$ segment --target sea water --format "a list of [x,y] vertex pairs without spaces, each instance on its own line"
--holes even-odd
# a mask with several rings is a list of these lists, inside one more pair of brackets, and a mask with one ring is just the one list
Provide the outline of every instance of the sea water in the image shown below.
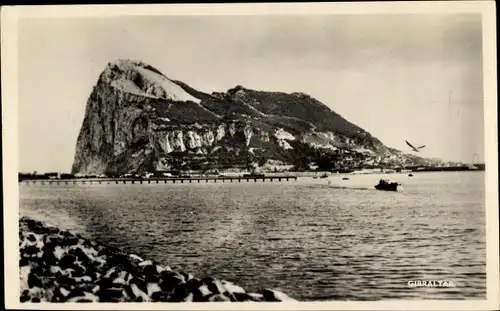
[[[211,276],[232,281],[249,290],[268,288],[278,289],[299,300],[463,299],[484,299],[486,294],[485,207],[484,172],[428,172],[410,177],[406,174],[380,175],[349,175],[349,180],[343,180],[344,175],[332,175],[326,179],[300,178],[296,181],[250,182],[225,182],[160,184],[20,185],[20,216],[27,215],[139,255],[192,273],[197,277]],[[400,192],[376,191],[373,186],[386,176],[400,182],[404,190]],[[419,280],[452,281],[453,287],[410,286]]]

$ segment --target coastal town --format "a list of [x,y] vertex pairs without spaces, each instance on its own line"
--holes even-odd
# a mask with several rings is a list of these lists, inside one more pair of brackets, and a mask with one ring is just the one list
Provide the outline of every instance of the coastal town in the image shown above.
[[96,174],[83,175],[60,172],[38,172],[26,173],[20,172],[18,175],[19,182],[26,180],[58,180],[81,179],[118,179],[122,178],[133,179],[184,178],[211,177],[209,178],[226,177],[241,177],[250,176],[277,175],[301,177],[312,177],[320,175],[340,173],[356,175],[357,174],[375,174],[398,173],[421,172],[430,172],[469,171],[485,171],[485,164],[466,164],[450,162],[439,166],[413,166],[391,167],[368,167],[326,171],[320,169],[304,171],[285,170],[271,169],[268,167],[246,170],[238,169],[232,169],[218,170],[218,169],[199,171],[192,170],[184,171],[162,171],[139,173],[129,173],[120,175]]

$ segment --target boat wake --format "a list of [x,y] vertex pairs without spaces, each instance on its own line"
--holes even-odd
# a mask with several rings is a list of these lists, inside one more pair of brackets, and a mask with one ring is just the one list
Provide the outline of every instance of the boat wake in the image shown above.
[[[354,190],[367,191],[381,191],[369,186],[363,187],[357,186],[359,187],[353,186],[344,186],[334,185],[328,184],[330,185],[309,185],[306,187],[310,188],[319,189],[317,188],[330,189]],[[408,195],[410,194],[405,192],[403,187],[401,187],[401,189],[397,191],[392,191],[390,192],[398,193],[404,195]]]
[[338,189],[342,189],[359,190],[377,190],[372,187],[351,187],[345,186],[327,185],[310,185],[307,187],[312,188],[319,188]]
[[375,189],[367,187],[353,187],[337,186],[331,186],[330,184],[329,188],[338,189],[345,189],[362,190],[375,190]]

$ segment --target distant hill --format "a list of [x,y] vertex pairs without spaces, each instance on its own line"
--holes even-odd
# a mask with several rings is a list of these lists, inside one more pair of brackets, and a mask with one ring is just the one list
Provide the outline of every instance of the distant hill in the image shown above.
[[271,162],[275,168],[308,170],[316,167],[333,170],[364,167],[418,165],[425,164],[432,160],[419,158],[385,146],[382,142],[358,126],[351,123],[319,101],[303,93],[266,92],[237,86],[224,92],[207,93],[194,89],[182,81],[172,80],[150,65],[131,60],[116,60],[108,64],[101,74],[88,99],[84,119],[77,141],[72,173],[91,174],[117,174],[180,170],[194,170],[267,167]]

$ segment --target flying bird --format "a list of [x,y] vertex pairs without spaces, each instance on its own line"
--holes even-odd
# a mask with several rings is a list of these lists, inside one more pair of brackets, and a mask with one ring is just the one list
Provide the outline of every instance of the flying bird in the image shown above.
[[425,147],[425,145],[419,146],[420,147],[415,147],[410,143],[407,141],[406,140],[407,145],[411,147],[413,150],[413,151],[418,152],[419,152],[419,149],[421,149]]

